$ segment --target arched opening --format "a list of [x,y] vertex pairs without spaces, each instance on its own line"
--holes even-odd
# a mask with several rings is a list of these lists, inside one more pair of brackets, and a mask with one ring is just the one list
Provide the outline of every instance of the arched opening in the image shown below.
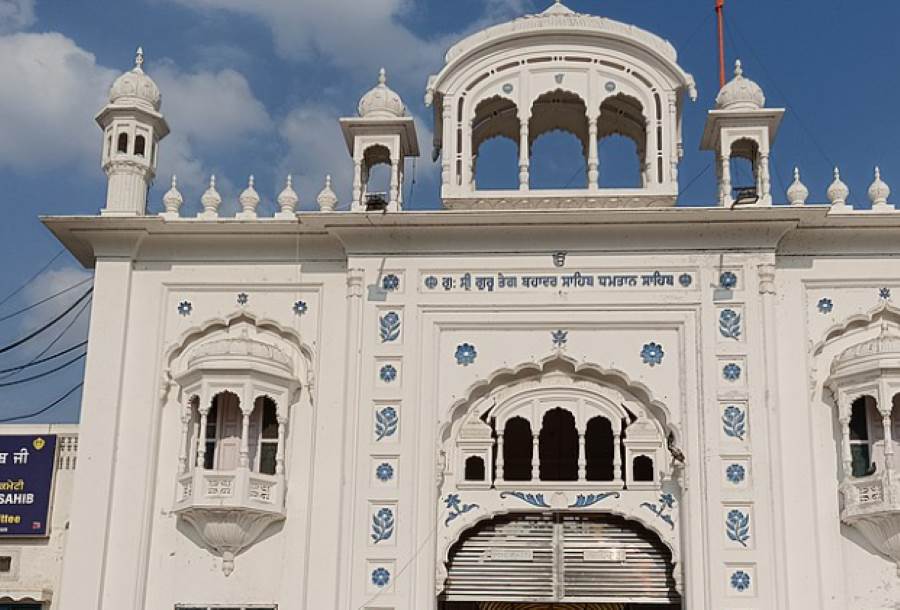
[[743,201],[749,203],[755,203],[758,199],[758,176],[757,171],[758,167],[759,151],[758,143],[753,140],[743,138],[732,143],[730,151],[729,170],[731,175],[732,195],[735,201]]
[[135,139],[135,148],[134,153],[136,156],[145,157],[146,140],[143,135],[137,135]]
[[240,456],[240,445],[242,426],[242,415],[239,398],[235,393],[224,391],[214,395],[207,417],[206,438],[206,449],[204,457],[204,468],[208,470],[232,470],[238,467]]
[[466,481],[484,481],[486,476],[484,459],[479,456],[470,456],[465,461],[465,466],[464,477]]
[[681,608],[681,599],[675,587],[672,553],[656,533],[635,522],[616,515],[555,512],[502,515],[479,523],[464,533],[449,549],[446,580],[440,583],[439,610],[656,610]]
[[633,482],[654,482],[654,465],[651,457],[643,455],[634,457],[632,466],[633,472]]
[[530,423],[522,417],[515,417],[506,422],[503,438],[503,479],[507,481],[527,481],[532,479],[533,438]]
[[542,426],[539,437],[539,453],[540,481],[573,481],[578,480],[578,464],[579,442],[574,416],[567,410],[560,408],[553,408],[543,416]]
[[278,420],[276,403],[267,396],[261,396],[256,399],[253,413],[251,417],[251,425],[250,438],[251,444],[256,443],[255,450],[251,456],[251,462],[254,471],[264,474],[274,475],[276,471],[276,464],[278,444]]
[[508,189],[519,189],[519,121],[517,108],[513,102],[505,98],[495,96],[482,101],[477,105],[472,125],[472,176],[473,188],[497,190]]
[[858,398],[852,403],[849,427],[852,471],[852,477],[862,477],[875,473],[875,466],[872,459],[872,441],[875,435],[873,429],[873,423],[878,421],[877,415],[876,402],[872,396],[863,396]]
[[117,153],[128,153],[128,136],[125,132],[118,135],[117,146]]
[[585,436],[586,478],[591,481],[612,481],[614,477],[614,450],[615,452],[613,429],[610,421],[603,417],[595,417],[588,421]]
[[[650,156],[648,142],[648,125],[643,106],[636,98],[623,94],[619,94],[604,100],[600,107],[598,126],[599,185],[603,188],[640,188],[646,186],[652,173],[649,162]],[[662,127],[655,134],[657,142],[653,148],[654,156],[662,153]],[[662,175],[657,181],[662,183]]]
[[364,196],[363,203],[368,205],[378,199],[387,204],[390,199],[390,189],[392,169],[389,149],[382,145],[373,145],[366,149],[363,155],[362,179]]
[[580,97],[570,92],[558,90],[539,96],[532,105],[532,113],[529,122],[529,163],[530,189],[542,189],[586,188],[587,183],[587,160],[589,133],[586,105]]

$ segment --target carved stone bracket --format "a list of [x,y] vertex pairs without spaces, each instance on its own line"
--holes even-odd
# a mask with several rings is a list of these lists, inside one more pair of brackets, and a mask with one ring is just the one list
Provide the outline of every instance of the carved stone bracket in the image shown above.
[[207,546],[223,559],[222,570],[226,577],[234,571],[235,556],[256,542],[268,526],[284,519],[282,514],[255,510],[227,508],[223,509],[209,508],[192,508],[178,512],[179,516],[190,525]]

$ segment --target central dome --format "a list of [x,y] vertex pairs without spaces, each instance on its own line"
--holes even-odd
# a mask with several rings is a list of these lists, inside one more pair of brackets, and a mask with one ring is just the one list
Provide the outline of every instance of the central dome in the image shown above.
[[135,58],[135,67],[117,78],[110,89],[109,100],[111,104],[124,105],[133,104],[156,111],[160,111],[161,103],[161,94],[157,84],[143,71],[144,55],[140,47]]
[[716,99],[716,108],[720,110],[756,110],[765,107],[765,94],[759,85],[753,81],[744,77],[741,61],[737,60],[735,66],[734,78],[721,89]]

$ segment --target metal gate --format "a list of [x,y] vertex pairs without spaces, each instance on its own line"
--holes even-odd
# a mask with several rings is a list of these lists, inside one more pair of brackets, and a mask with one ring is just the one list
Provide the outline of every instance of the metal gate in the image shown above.
[[654,534],[640,525],[617,516],[602,514],[531,513],[502,516],[477,526],[465,534],[451,549],[449,569],[443,597],[446,601],[576,602],[680,604],[680,597],[675,590],[670,552]]

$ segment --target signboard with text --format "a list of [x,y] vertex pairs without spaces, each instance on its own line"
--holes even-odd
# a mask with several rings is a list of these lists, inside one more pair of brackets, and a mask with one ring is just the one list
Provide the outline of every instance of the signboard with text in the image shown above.
[[10,435],[0,437],[0,537],[45,536],[49,534],[49,514],[53,480],[57,437],[53,435]]

